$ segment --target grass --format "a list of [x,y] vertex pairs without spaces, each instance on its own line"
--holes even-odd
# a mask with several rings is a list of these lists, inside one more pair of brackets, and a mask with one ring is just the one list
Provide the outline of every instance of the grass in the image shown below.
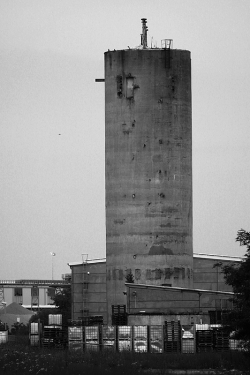
[[243,371],[249,370],[250,366],[250,357],[241,352],[233,351],[218,353],[214,352],[194,354],[182,354],[168,353],[160,354],[125,352],[119,353],[107,350],[99,352],[71,352],[67,350],[45,349],[28,346],[27,338],[23,339],[19,338],[17,342],[12,342],[0,345],[0,364],[1,374],[11,375],[16,374],[21,375],[32,374],[71,375],[89,374],[94,375],[108,374],[113,375],[125,375],[143,374],[143,370],[156,369],[216,369],[220,370],[224,369],[228,370],[235,369]]

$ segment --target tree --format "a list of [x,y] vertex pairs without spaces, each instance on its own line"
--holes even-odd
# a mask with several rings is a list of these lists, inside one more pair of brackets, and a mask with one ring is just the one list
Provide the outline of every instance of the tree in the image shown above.
[[29,323],[33,323],[38,322],[39,319],[42,324],[43,322],[43,325],[48,325],[48,315],[51,314],[58,314],[57,309],[55,308],[48,308],[46,309],[42,309],[39,311],[35,313],[37,314],[32,315],[29,321]]
[[131,271],[125,276],[125,279],[128,284],[129,283],[134,283],[134,277]]
[[52,299],[54,302],[54,304],[57,308],[57,314],[62,314],[62,316],[63,324],[67,324],[67,320],[71,318],[71,289],[70,285],[67,287],[62,288],[59,292],[58,291]]
[[235,339],[246,340],[246,347],[250,350],[250,233],[242,229],[237,232],[236,242],[239,242],[241,246],[246,246],[246,252],[245,256],[240,264],[227,265],[223,267],[223,270],[226,283],[232,287],[234,294],[233,300],[234,304],[234,309],[230,315],[229,320],[229,324],[232,330],[235,331]]

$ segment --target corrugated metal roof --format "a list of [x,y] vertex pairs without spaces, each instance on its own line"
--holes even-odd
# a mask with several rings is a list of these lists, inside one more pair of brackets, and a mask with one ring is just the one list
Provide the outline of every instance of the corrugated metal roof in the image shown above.
[[186,291],[187,292],[192,292],[200,294],[206,293],[211,294],[217,294],[234,295],[234,293],[233,292],[217,291],[207,290],[199,289],[185,288],[179,287],[161,286],[146,284],[145,284],[125,283],[126,286],[130,288],[139,288],[144,289],[142,288],[149,289],[160,289],[179,292],[181,291],[182,292]]
[[68,263],[69,267],[74,266],[85,264],[91,264],[100,263],[104,263],[106,262],[106,258],[98,258],[96,259],[89,259],[83,262],[83,261],[76,262],[72,262]]
[[228,261],[241,262],[244,258],[245,257],[240,257],[224,255],[212,254],[198,253],[194,253],[193,256],[194,258],[209,259],[214,259]]

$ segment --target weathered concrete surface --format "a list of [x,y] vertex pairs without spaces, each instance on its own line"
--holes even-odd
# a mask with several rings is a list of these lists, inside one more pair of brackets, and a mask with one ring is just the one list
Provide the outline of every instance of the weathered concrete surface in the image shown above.
[[109,312],[112,304],[123,303],[124,299],[122,294],[125,275],[131,271],[140,283],[170,284],[174,286],[192,287],[193,283],[192,216],[192,143],[191,104],[191,63],[189,51],[151,49],[143,50],[110,51],[105,53],[105,97],[106,165],[106,209],[107,293]]
[[226,309],[228,309],[233,306],[231,300],[233,293],[231,292],[214,292],[189,289],[182,289],[170,287],[157,286],[153,285],[137,284],[132,283],[130,284],[126,284],[127,290],[127,306],[129,314],[137,314],[139,321],[143,322],[145,315],[150,314],[158,315],[160,314],[176,316],[176,318],[179,314],[179,319],[172,319],[175,320],[182,320],[182,324],[187,324],[189,323],[184,323],[180,316],[185,316],[193,315],[193,323],[199,323],[199,321],[194,321],[194,316],[200,313],[209,320],[202,323],[210,323],[209,315],[211,311]]

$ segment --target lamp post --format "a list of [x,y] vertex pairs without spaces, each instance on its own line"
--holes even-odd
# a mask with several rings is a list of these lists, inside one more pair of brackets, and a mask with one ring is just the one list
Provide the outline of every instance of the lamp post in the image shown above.
[[56,253],[52,252],[50,252],[50,253],[52,257],[52,281],[53,279],[53,271],[54,265],[53,262],[54,264],[53,259],[56,255]]

